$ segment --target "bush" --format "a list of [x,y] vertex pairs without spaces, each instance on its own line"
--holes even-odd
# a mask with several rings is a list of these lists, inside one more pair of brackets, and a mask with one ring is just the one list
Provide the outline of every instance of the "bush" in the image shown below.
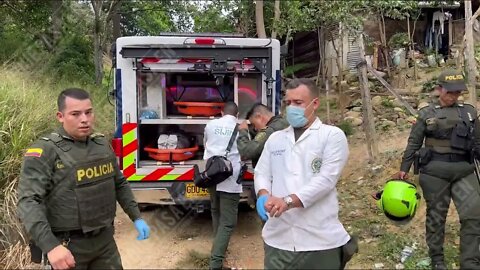
[[338,123],[337,126],[339,128],[344,132],[346,136],[350,136],[354,134],[354,130],[353,126],[350,121],[343,120]]
[[428,93],[434,90],[434,89],[437,84],[437,79],[435,78],[431,78],[431,79],[427,81],[422,85],[422,89],[421,92],[424,93]]
[[92,43],[88,38],[77,35],[73,35],[62,40],[58,47],[58,52],[54,55],[50,65],[51,70],[57,75],[59,80],[71,80],[73,76],[75,81],[81,82],[86,84],[94,82],[95,75],[94,70],[95,70],[93,58]]
[[383,99],[381,102],[382,106],[386,107],[387,108],[394,108],[395,106],[393,102],[394,101],[392,101],[388,99]]
[[28,35],[21,31],[19,29],[16,25],[12,24],[2,24],[0,27],[0,38],[2,46],[2,50],[0,50],[0,61],[5,62],[11,60],[19,51],[27,42],[27,39],[29,39]]
[[408,46],[409,42],[409,37],[407,33],[403,32],[399,32],[391,36],[390,40],[389,40],[388,44],[392,49],[396,49],[405,48]]

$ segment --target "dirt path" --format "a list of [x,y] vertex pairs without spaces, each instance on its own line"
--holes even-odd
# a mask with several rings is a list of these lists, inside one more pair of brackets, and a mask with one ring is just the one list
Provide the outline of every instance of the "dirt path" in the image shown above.
[[[195,216],[190,213],[186,215],[180,208],[163,207],[145,211],[143,215],[152,228],[152,237],[144,241],[135,241],[136,233],[133,225],[122,211],[118,211],[116,238],[125,268],[140,268],[144,269],[163,268],[187,268],[203,266],[210,250],[211,244],[211,224],[209,212]],[[366,198],[371,194],[376,183],[363,178],[368,157],[362,134],[349,139],[350,147],[350,155],[349,162],[338,185],[339,195],[342,206],[349,210],[344,221],[347,228],[355,221],[355,217],[361,218],[373,214],[369,211],[374,204]],[[258,269],[263,268],[263,243],[261,237],[261,225],[255,211],[244,211],[239,212],[239,223],[232,236],[227,257],[228,265],[238,268],[249,269]],[[380,141],[379,148],[383,156],[391,154],[393,158],[402,158],[397,153],[405,148],[408,131],[387,136],[387,140]],[[348,268],[370,268],[374,265],[367,264],[361,259],[355,259]],[[191,254],[191,249],[205,255],[199,258]],[[399,168],[385,168],[385,173],[393,172]],[[367,243],[362,240],[361,246],[366,247]],[[190,261],[185,264],[180,262],[186,259]],[[358,257],[369,256],[366,254],[362,254]],[[363,248],[364,252],[368,252],[368,248]]]

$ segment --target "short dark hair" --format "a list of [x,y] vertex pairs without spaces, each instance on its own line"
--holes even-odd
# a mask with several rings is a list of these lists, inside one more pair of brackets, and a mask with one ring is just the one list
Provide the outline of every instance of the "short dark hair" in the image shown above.
[[319,92],[318,88],[316,84],[313,80],[305,78],[297,78],[289,81],[286,86],[286,90],[294,89],[302,85],[305,85],[308,89],[312,98],[318,97]]
[[255,103],[247,113],[246,115],[246,119],[248,119],[252,116],[256,114],[263,114],[268,115],[272,114],[272,113],[267,106],[261,103]]
[[233,116],[237,116],[238,112],[238,107],[236,103],[230,101],[225,103],[223,109],[224,114],[233,115]]
[[59,111],[63,111],[65,108],[65,103],[66,97],[75,98],[73,99],[81,100],[90,99],[90,95],[89,94],[86,90],[79,88],[67,88],[60,93],[57,100],[57,106]]

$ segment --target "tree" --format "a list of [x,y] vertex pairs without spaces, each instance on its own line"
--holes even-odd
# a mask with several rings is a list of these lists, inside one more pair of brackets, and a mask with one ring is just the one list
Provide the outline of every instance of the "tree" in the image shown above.
[[279,22],[281,13],[280,6],[280,0],[275,0],[274,5],[274,16],[273,27],[271,37],[272,39],[276,39],[277,34],[276,29],[276,24]]
[[[39,40],[48,51],[53,51],[55,45],[54,41],[59,41],[52,38],[52,29],[58,30],[59,22],[59,18],[61,7],[61,3],[59,8],[53,8],[54,5],[48,0],[17,1],[11,0],[3,0],[0,4],[6,11],[13,20],[26,34],[31,35],[34,40]],[[51,18],[54,18],[54,28],[51,24]]]
[[94,15],[93,37],[94,43],[94,54],[95,76],[95,84],[100,85],[103,78],[103,52],[105,47],[105,43],[107,39],[107,26],[112,19],[114,7],[118,4],[119,0],[112,0],[108,1],[100,0],[90,0]]
[[266,34],[264,20],[264,16],[263,9],[264,7],[263,0],[256,0],[255,3],[255,14],[257,34],[258,38],[266,38]]
[[122,1],[119,10],[121,21],[120,27],[123,36],[144,35],[157,35],[161,32],[190,32],[193,26],[191,17],[194,13],[195,2],[175,0],[163,0],[159,1],[143,0],[136,0],[132,1]]
[[231,33],[235,33],[235,21],[230,12],[225,7],[222,2],[216,1],[210,1],[212,2],[207,2],[202,6],[191,6],[193,21],[193,32],[199,33],[206,32]]
[[[468,83],[470,88],[469,95],[470,103],[476,107],[477,96],[476,95],[476,79],[477,73],[476,62],[474,52],[473,26],[473,20],[476,20],[472,15],[472,5],[471,0],[467,0],[463,3],[465,3],[465,40],[466,50],[465,54],[467,59],[467,73]],[[478,10],[475,15],[478,16]]]
[[63,15],[63,0],[50,0],[52,16],[51,15],[52,25],[52,40],[54,45],[58,44],[59,40],[60,40],[62,31]]

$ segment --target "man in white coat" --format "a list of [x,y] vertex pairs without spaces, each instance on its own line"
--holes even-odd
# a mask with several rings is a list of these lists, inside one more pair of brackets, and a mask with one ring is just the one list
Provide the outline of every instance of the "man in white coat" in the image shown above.
[[319,106],[318,91],[314,82],[307,79],[293,79],[286,87],[286,118],[290,126],[283,130],[273,133],[266,143],[263,151],[255,169],[254,183],[258,198],[257,203],[257,211],[261,218],[267,220],[262,232],[265,250],[264,269],[341,269],[345,266],[342,260],[342,248],[351,238],[338,218],[338,205],[336,184],[347,161],[349,153],[346,136],[342,130],[336,127],[323,124],[316,115],[316,111]]
[[[210,269],[222,269],[226,252],[232,232],[237,223],[238,206],[242,189],[242,185],[237,183],[238,178],[241,166],[241,160],[235,139],[227,158],[232,163],[233,171],[233,175],[215,186],[209,188],[211,203],[211,209],[213,230],[214,238],[211,252]],[[238,108],[236,104],[232,102],[227,102],[224,106],[221,118],[210,121],[205,127],[204,136],[205,147],[204,156],[204,160],[216,155],[225,155],[226,150],[234,129],[237,124]]]

